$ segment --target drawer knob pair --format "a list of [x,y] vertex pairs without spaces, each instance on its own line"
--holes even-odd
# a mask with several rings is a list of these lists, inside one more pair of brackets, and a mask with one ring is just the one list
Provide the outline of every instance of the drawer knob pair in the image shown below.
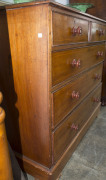
[[79,92],[77,92],[73,91],[72,94],[72,99],[79,99],[80,97],[80,96]]
[[72,67],[80,67],[81,63],[79,58],[79,60],[73,59],[72,63]]
[[73,123],[71,127],[71,129],[79,130],[78,129],[78,125],[76,125]]
[[97,32],[99,32],[99,36],[101,36],[105,34],[105,31],[101,29]]
[[96,80],[100,80],[101,76],[99,74],[95,74],[95,78]]
[[73,35],[78,35],[76,34],[81,35],[82,33],[82,28],[80,27],[77,28],[73,27],[72,30]]
[[103,54],[103,50],[102,52],[98,51],[97,56],[103,56],[104,52]]
[[97,103],[100,101],[99,98],[94,98],[94,102],[98,102]]

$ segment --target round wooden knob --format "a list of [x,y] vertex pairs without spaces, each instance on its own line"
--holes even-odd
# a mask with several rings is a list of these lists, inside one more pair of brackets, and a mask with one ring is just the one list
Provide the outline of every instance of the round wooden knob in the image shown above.
[[75,125],[74,122],[71,126],[71,130],[72,129],[78,130],[78,125]]
[[77,100],[78,99],[79,99],[80,96],[78,91],[75,96]]
[[81,64],[80,59],[79,59],[76,64],[76,67],[80,67]]
[[103,34],[105,33],[103,29],[101,29],[97,32],[99,32],[99,36],[105,35]]
[[73,35],[76,35],[77,33],[77,28],[73,27],[72,30]]
[[104,35],[104,30],[102,30],[101,34]]
[[102,34],[102,30],[101,29],[97,32],[99,32],[99,36],[103,35]]
[[82,34],[82,29],[83,28],[79,27],[77,29],[77,34],[80,35]]
[[74,90],[72,93],[72,98],[74,99],[76,96],[76,92]]
[[101,76],[99,74],[95,74],[95,75],[94,79],[99,80],[100,80]]
[[97,103],[100,101],[99,98],[94,98],[94,102],[98,102]]
[[97,56],[99,57],[103,56],[104,52],[102,51],[103,52],[98,51]]
[[76,59],[73,59],[72,64],[73,67],[75,67],[77,63]]
[[79,99],[80,96],[79,92],[77,92],[73,91],[72,94],[72,99]]
[[98,50],[97,56],[101,56],[101,52],[99,51]]
[[101,56],[103,56],[104,52],[103,54],[103,50],[101,53]]

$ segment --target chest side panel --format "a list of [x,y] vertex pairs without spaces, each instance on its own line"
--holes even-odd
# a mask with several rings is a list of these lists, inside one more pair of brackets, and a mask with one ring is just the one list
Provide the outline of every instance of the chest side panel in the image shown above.
[[16,133],[16,137],[12,138],[12,145],[14,141],[14,149],[25,156],[44,165],[49,166],[51,161],[50,156],[50,139],[49,116],[49,107],[48,74],[48,5],[41,5],[39,6],[35,6],[24,8],[19,9],[7,10],[7,14],[9,34],[11,50],[12,58],[12,62],[14,85],[15,91],[17,96],[16,107],[19,114],[16,120],[11,120],[14,125]]

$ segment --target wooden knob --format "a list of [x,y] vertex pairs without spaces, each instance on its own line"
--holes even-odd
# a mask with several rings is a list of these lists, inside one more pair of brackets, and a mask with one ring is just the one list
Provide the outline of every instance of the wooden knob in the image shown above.
[[74,90],[72,93],[72,98],[74,99],[76,96],[76,92]]
[[103,50],[102,52],[98,51],[97,55],[98,57],[102,57],[104,53],[103,54]]
[[78,125],[75,125],[74,122],[71,126],[71,130],[72,129],[78,130]]
[[97,103],[100,101],[99,98],[94,98],[94,102],[98,102]]
[[77,33],[77,28],[73,27],[72,30],[73,35],[76,35]]
[[78,91],[75,96],[77,100],[78,99],[79,99],[80,96]]
[[101,56],[103,56],[104,52],[103,54],[103,50],[101,53]]
[[77,63],[76,59],[73,59],[72,63],[72,67],[75,67]]
[[72,30],[73,35],[77,35],[75,34],[81,35],[82,33],[82,28],[80,27],[76,27],[78,28],[73,27]]
[[100,80],[101,76],[99,74],[95,74],[94,79],[99,80]]
[[79,27],[77,29],[77,34],[80,35],[82,34],[82,29],[83,28]]
[[72,99],[79,99],[80,96],[79,92],[77,92],[73,91],[72,94]]
[[99,51],[98,50],[97,56],[101,56],[101,52]]
[[80,67],[81,64],[80,59],[79,59],[76,64],[76,67]]
[[72,64],[72,67],[78,67],[76,68],[80,67],[81,63],[79,58],[79,60],[74,59],[71,64]]
[[97,32],[99,32],[99,36],[105,35],[103,34],[105,33],[104,30],[101,29]]

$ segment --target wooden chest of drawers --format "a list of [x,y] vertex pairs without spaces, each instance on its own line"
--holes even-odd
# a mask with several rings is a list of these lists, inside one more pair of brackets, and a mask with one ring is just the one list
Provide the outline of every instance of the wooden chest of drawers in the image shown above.
[[[6,8],[6,14],[4,9],[0,10],[1,14],[0,35],[1,41],[4,39],[4,45],[0,42],[1,49],[0,51],[1,57],[0,64],[2,68],[0,72],[3,79],[1,84],[2,90],[6,99],[4,102],[5,109],[7,110],[8,121],[6,122],[9,140],[11,145],[22,168],[35,177],[41,180],[55,180],[58,176],[76,147],[97,115],[100,109],[103,63],[105,56],[106,22],[95,17],[91,16],[50,1],[40,1],[7,6]],[[1,24],[3,24],[4,29],[1,28]],[[9,34],[9,39],[7,38],[7,34]],[[4,47],[6,47],[6,52],[4,51]],[[8,31],[4,31],[7,27]]]

